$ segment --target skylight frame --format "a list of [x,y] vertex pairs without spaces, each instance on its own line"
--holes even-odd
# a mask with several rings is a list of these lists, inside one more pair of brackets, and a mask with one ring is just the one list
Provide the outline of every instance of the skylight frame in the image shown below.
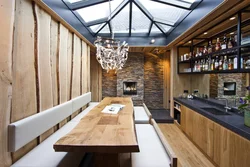
[[[164,34],[162,35],[168,36],[175,28],[177,26],[195,9],[197,5],[203,1],[204,0],[191,0],[192,1],[194,1],[191,5],[189,10],[179,18],[175,24],[169,24],[157,18],[155,18],[144,8],[139,8],[150,21],[151,22],[149,28],[148,32],[146,34],[145,32],[133,33],[132,29],[133,21],[132,4],[138,6],[138,0],[125,0],[122,3],[123,5],[125,1],[125,3],[130,5],[129,18],[129,33],[115,33],[116,36],[126,37],[135,36],[133,37],[140,36],[149,37],[153,36],[157,36],[160,34]],[[110,0],[93,0],[86,2],[81,1],[73,3],[70,3],[69,0],[62,0],[69,8],[83,25],[91,33],[93,37],[100,35],[111,35],[112,29],[110,26],[110,20],[112,20],[115,16],[121,12],[126,5],[120,8],[119,8],[121,5],[118,6],[119,9],[114,11],[112,14],[111,19],[107,18],[100,19],[87,23],[83,20],[79,14],[73,9],[78,9],[94,5],[101,3],[107,2]],[[92,31],[90,27],[97,24],[102,24],[100,23],[104,23],[103,27],[101,27],[99,31],[95,33],[95,32]],[[164,29],[160,26],[156,24],[164,24],[172,26],[169,30],[170,31],[164,31]],[[105,34],[101,33],[102,29],[107,25],[108,25],[110,30],[110,33]],[[157,27],[161,32],[162,33],[152,33],[151,30],[153,25],[156,25]],[[166,3],[165,0],[150,0],[153,1],[162,1],[157,3]],[[171,0],[174,1],[190,1],[190,0]],[[80,7],[79,4],[84,5]],[[185,2],[188,3],[190,2]]]

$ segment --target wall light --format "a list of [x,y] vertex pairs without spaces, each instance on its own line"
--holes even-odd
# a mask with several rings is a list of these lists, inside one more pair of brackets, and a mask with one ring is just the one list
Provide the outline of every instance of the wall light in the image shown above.
[[237,17],[232,17],[228,20],[233,20]]
[[155,39],[152,39],[150,43],[153,44],[155,43]]

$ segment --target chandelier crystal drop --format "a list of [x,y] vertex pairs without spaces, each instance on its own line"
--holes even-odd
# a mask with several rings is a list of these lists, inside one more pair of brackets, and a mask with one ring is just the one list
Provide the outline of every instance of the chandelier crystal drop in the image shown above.
[[[109,72],[109,70],[115,70],[116,72],[121,69],[122,69],[126,62],[128,58],[128,54],[129,48],[128,43],[125,42],[125,41],[121,44],[120,45],[120,40],[116,39],[114,39],[114,33],[115,32],[111,31],[111,38],[103,38],[98,36],[96,41],[94,43],[97,49],[96,57],[97,61],[101,64],[101,67]],[[110,22],[110,26],[112,29],[111,14],[111,4],[110,0],[109,1],[109,10],[110,14],[109,18]]]
[[125,40],[120,46],[120,41],[116,39],[110,38],[103,38],[98,36],[96,41],[94,43],[97,48],[97,51],[96,56],[97,60],[101,65],[102,68],[108,71],[111,70],[116,70],[116,72],[120,69],[122,69],[126,62],[128,58],[128,53],[129,47],[127,42],[126,44]]

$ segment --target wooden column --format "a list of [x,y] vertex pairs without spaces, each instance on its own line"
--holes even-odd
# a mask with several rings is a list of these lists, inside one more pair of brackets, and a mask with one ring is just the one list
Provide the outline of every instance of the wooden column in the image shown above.
[[165,54],[164,52],[163,59],[163,91],[164,89],[163,96],[163,107],[167,109],[170,109],[170,102],[169,104],[170,98],[170,52],[166,52]]
[[0,22],[1,26],[0,41],[0,90],[1,93],[0,98],[0,151],[0,166],[3,167],[9,167],[11,164],[11,156],[7,149],[8,141],[8,125],[10,122],[11,105],[12,85],[12,53],[13,33],[14,21],[15,1],[12,1],[6,0],[4,1],[0,1]]

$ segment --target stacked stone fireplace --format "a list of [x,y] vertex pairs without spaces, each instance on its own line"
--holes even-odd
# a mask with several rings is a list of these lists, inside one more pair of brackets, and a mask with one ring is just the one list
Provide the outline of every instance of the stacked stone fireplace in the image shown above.
[[[133,101],[134,105],[142,105],[144,98],[144,56],[139,53],[135,53],[130,55],[129,54],[129,58],[125,65],[123,69],[118,71],[117,74],[117,95],[118,97],[122,97],[131,96]],[[125,91],[123,90],[126,89]]]

